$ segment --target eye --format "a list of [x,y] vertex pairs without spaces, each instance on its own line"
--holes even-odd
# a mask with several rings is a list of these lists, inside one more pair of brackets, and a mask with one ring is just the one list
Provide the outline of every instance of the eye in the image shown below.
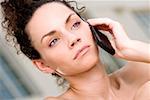
[[58,40],[58,38],[53,39],[50,43],[49,46],[50,47],[51,47],[55,45]]
[[75,22],[72,27],[72,29],[78,29],[81,22]]

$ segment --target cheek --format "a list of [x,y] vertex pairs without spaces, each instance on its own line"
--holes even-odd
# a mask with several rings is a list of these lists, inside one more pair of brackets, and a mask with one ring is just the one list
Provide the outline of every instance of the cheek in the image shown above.
[[57,48],[53,50],[48,50],[43,52],[46,52],[44,54],[44,56],[45,54],[44,59],[48,65],[56,67],[63,66],[65,66],[67,63],[67,61],[68,63],[71,58],[71,55],[68,50],[65,46],[61,47],[59,49]]
[[90,29],[88,27],[85,31],[84,29],[83,36],[81,36],[85,38],[84,39],[92,44],[94,44],[94,41],[93,36]]
[[88,24],[84,22],[83,25],[82,29],[83,33],[82,31],[83,35],[83,37],[87,38],[85,39],[92,41],[90,42],[94,42],[93,38],[92,33]]

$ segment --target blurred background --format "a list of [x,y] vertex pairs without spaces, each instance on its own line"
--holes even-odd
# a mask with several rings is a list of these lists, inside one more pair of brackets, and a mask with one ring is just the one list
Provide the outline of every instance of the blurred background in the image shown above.
[[[40,100],[47,96],[56,96],[64,92],[64,89],[58,86],[57,85],[55,78],[53,77],[49,74],[45,74],[41,72],[34,66],[33,65],[30,60],[23,55],[24,54],[18,55],[16,54],[16,50],[7,43],[4,37],[5,29],[4,31],[0,25],[0,100]],[[107,17],[120,22],[122,24],[130,38],[146,42],[148,43],[150,39],[150,1],[146,0],[77,0],[79,6],[83,6],[83,4],[86,8],[86,12],[85,10],[84,15],[88,18]],[[103,53],[100,56],[102,61],[106,66],[108,73],[110,73],[122,67],[122,66],[127,62],[121,59],[117,59],[111,56],[104,51],[99,51]],[[2,21],[2,15],[0,12],[0,21]]]

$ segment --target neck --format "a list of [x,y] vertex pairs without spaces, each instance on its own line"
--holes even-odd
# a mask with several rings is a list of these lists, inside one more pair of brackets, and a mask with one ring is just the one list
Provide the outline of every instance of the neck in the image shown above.
[[108,97],[113,94],[112,91],[112,87],[110,83],[111,83],[109,78],[107,74],[103,65],[100,62],[98,63],[89,70],[83,73],[76,76],[66,77],[66,78],[70,84],[70,91],[77,95],[79,95],[83,97],[97,97],[102,98],[106,100],[108,100]]

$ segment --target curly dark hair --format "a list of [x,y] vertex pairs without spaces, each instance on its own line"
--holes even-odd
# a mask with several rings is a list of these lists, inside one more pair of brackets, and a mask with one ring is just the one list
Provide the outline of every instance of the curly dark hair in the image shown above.
[[[1,1],[2,11],[4,19],[2,23],[2,27],[6,29],[7,33],[6,33],[5,37],[8,42],[13,42],[14,45],[13,45],[16,49],[18,55],[20,52],[20,51],[25,54],[28,58],[32,60],[36,59],[40,59],[41,58],[40,54],[33,46],[31,42],[33,42],[32,41],[25,30],[26,26],[32,17],[32,16],[37,9],[38,8],[44,4],[49,3],[55,2],[60,3],[61,3],[69,8],[79,15],[79,13],[83,11],[85,7],[78,8],[77,4],[78,3],[74,1],[56,0],[4,0],[2,3]],[[62,78],[58,75],[56,73],[52,73],[53,76],[56,76],[58,85],[61,86],[62,86],[65,84],[66,80]],[[75,6],[71,6],[71,3],[75,4]]]
[[[32,45],[31,40],[27,33],[26,34],[25,28],[27,24],[30,20],[32,16],[37,9],[38,8],[44,4],[49,3],[56,2],[64,4],[66,6],[78,14],[74,7],[72,7],[70,3],[73,2],[76,4],[76,8],[79,10],[82,10],[85,7],[80,8],[80,9],[77,7],[77,3],[74,1],[56,0],[4,0],[1,4],[4,17],[4,21],[2,22],[2,26],[7,30],[6,39],[8,41],[10,41],[10,37],[13,38],[14,46],[16,49],[20,51],[21,50],[26,56],[32,60],[36,59],[40,59],[41,57],[39,53]],[[19,50],[18,48],[17,44],[18,46],[19,44]]]

